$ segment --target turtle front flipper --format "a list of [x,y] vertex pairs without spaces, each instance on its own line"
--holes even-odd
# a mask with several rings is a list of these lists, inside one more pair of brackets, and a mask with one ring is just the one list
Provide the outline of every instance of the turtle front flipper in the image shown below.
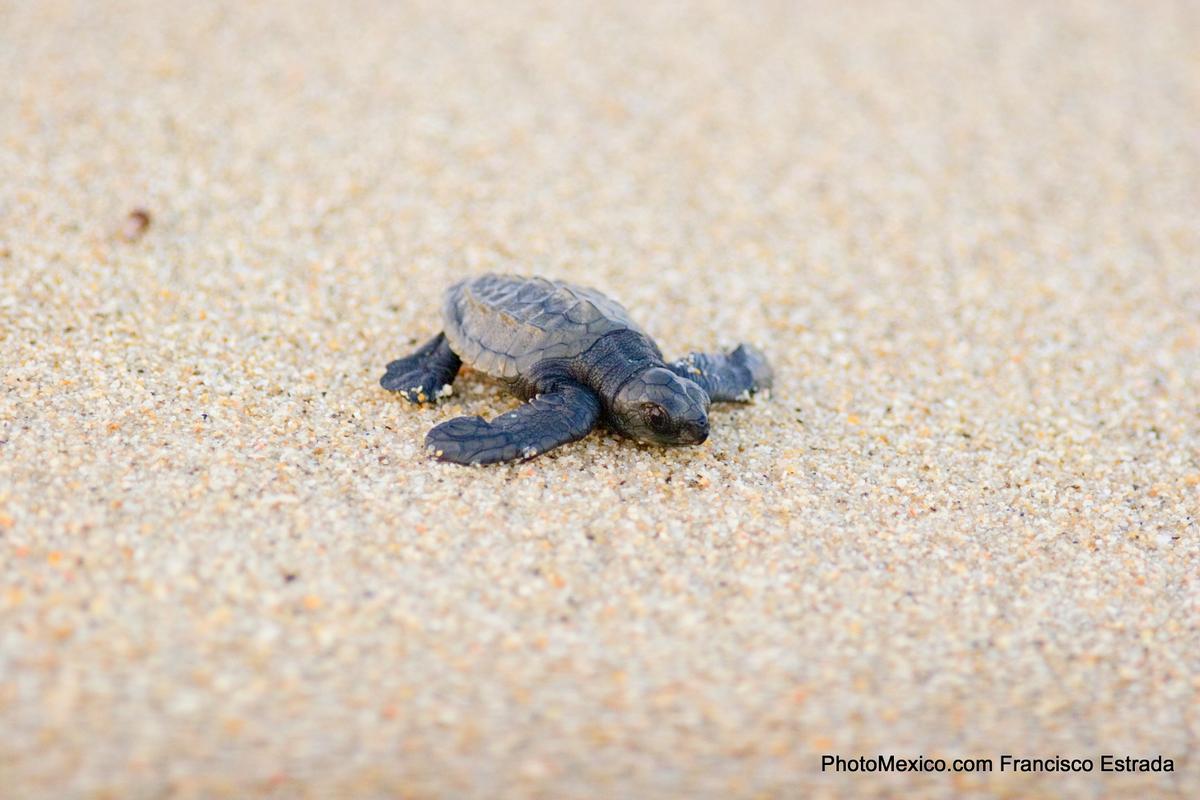
[[531,458],[561,445],[583,438],[595,427],[601,412],[601,402],[591,390],[579,384],[568,383],[559,385],[518,408],[489,421],[477,416],[451,419],[431,429],[425,439],[426,448],[439,460],[462,464],[488,464]]
[[771,388],[773,381],[773,371],[763,352],[750,345],[742,344],[728,354],[711,354],[693,353],[668,365],[673,372],[696,383],[707,392],[712,402],[748,402],[754,393]]
[[381,386],[390,391],[395,391],[412,403],[430,403],[449,393],[449,388],[462,364],[459,358],[451,349],[443,333],[439,333],[411,355],[391,362],[387,365],[386,372],[380,379]]

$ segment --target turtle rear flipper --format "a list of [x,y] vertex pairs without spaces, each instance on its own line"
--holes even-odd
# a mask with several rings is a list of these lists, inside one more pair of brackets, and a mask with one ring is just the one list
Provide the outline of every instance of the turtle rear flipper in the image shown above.
[[434,403],[437,398],[449,393],[449,388],[461,365],[460,359],[451,349],[443,333],[439,333],[411,355],[391,362],[387,365],[386,372],[380,379],[381,386],[388,390],[397,392],[408,401],[416,403]]
[[601,403],[592,391],[582,385],[570,383],[538,395],[531,401],[490,421],[477,416],[454,418],[435,427],[426,435],[425,446],[438,460],[464,464],[488,464],[531,458],[561,445],[583,438],[595,427],[601,412]]
[[720,353],[713,354],[693,353],[668,365],[671,371],[698,384],[706,391],[713,402],[748,402],[753,394],[771,388],[773,381],[773,372],[764,354],[752,345],[742,344],[728,354]]

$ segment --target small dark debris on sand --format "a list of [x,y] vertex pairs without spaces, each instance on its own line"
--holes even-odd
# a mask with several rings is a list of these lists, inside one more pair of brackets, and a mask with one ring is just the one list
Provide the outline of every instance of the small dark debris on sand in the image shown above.
[[150,212],[143,208],[139,207],[130,211],[123,221],[118,232],[119,238],[126,242],[135,242],[143,236],[151,225],[152,219]]

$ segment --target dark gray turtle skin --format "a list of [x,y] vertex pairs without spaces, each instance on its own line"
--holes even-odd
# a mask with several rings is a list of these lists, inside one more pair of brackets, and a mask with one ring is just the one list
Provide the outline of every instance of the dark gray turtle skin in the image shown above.
[[664,445],[700,444],[709,434],[708,410],[711,402],[748,402],[755,393],[771,388],[773,373],[763,353],[746,343],[727,353],[694,354],[667,364],[656,344],[621,305],[597,291],[539,277],[487,275],[456,283],[447,290],[442,310],[444,330],[408,356],[389,363],[380,385],[414,403],[430,403],[450,393],[450,386],[462,363],[502,381],[527,403],[488,422],[477,416],[454,418],[431,429],[425,439],[426,448],[440,460],[463,464],[489,464],[530,458],[585,436],[600,423],[635,440]]

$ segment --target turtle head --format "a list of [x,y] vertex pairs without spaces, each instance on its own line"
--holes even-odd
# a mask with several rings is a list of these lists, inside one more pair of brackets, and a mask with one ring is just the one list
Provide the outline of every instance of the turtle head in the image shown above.
[[610,416],[612,424],[623,434],[640,441],[665,445],[699,444],[706,440],[709,430],[707,411],[710,403],[709,396],[699,385],[662,367],[653,367],[632,377],[620,388],[612,404]]

